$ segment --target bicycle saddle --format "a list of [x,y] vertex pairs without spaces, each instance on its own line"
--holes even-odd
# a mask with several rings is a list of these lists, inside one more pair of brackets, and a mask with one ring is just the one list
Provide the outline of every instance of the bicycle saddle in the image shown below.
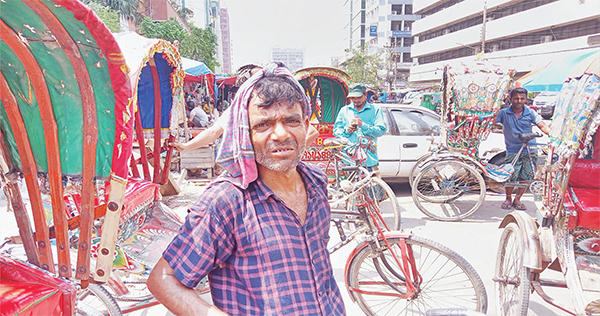
[[337,146],[344,145],[348,143],[348,139],[346,138],[340,138],[333,137],[323,140],[323,145],[326,146]]
[[519,140],[524,143],[528,143],[531,140],[537,137],[541,137],[543,136],[537,133],[529,132],[531,133],[519,133],[516,135]]

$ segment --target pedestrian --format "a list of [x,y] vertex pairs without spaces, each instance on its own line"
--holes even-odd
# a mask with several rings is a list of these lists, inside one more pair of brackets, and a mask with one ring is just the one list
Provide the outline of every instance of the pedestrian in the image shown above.
[[196,103],[194,109],[192,109],[189,115],[188,121],[192,126],[197,127],[208,127],[209,120],[207,115],[202,108],[201,104],[200,103]]
[[[549,128],[543,121],[540,115],[525,105],[528,91],[520,86],[510,91],[510,106],[500,110],[496,118],[496,122],[502,124],[502,127],[505,141],[506,151],[505,163],[512,163],[519,151],[523,143],[519,140],[517,135],[521,133],[531,133],[533,124],[538,126],[540,130],[546,134],[550,132]],[[526,206],[521,202],[521,198],[527,188],[518,187],[513,201],[512,197],[514,186],[510,184],[520,181],[528,181],[534,178],[535,171],[531,167],[530,157],[527,151],[523,151],[514,164],[514,171],[505,186],[506,198],[501,207],[503,209],[509,209],[526,210]],[[531,159],[537,160],[537,153],[534,148],[531,149]]]
[[366,167],[371,171],[376,171],[379,162],[376,148],[377,138],[385,134],[386,128],[382,111],[376,106],[367,102],[367,97],[366,86],[362,83],[354,83],[349,86],[348,98],[351,103],[343,107],[338,114],[334,126],[333,134],[337,137],[345,137],[352,143],[356,144],[361,136],[371,139],[371,144],[368,148],[364,148],[367,157],[366,162]]
[[[232,105],[224,138],[217,160],[226,171],[206,189],[191,208],[184,224],[152,271],[147,283],[149,289],[160,302],[177,315],[207,314],[256,315],[343,315],[345,311],[339,289],[334,279],[328,249],[330,210],[327,200],[327,176],[315,167],[300,161],[305,148],[310,112],[310,107],[305,93],[287,68],[282,63],[271,63],[250,78],[241,88]],[[214,306],[209,305],[198,297],[193,289],[206,274],[209,279]]]

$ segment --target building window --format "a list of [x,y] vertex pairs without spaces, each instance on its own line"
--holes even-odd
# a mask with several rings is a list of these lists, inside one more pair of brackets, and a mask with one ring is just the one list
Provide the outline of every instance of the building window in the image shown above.
[[412,9],[412,4],[405,4],[404,7],[404,14],[407,15],[412,15],[413,10],[412,12],[413,7]]
[[411,63],[412,61],[412,57],[411,59],[410,53],[406,52],[407,53],[403,53],[402,56],[403,62],[407,63]]

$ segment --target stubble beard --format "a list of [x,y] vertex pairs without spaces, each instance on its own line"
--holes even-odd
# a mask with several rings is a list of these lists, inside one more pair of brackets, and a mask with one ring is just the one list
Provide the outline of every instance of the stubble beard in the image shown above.
[[[255,151],[255,157],[256,163],[261,165],[272,171],[282,172],[289,171],[296,168],[300,161],[305,150],[306,146],[304,143],[300,145],[293,139],[289,139],[283,142],[269,142],[263,151]],[[289,145],[293,145],[297,150],[296,156],[290,159],[281,160],[277,160],[268,154],[272,150],[278,147],[291,146]]]

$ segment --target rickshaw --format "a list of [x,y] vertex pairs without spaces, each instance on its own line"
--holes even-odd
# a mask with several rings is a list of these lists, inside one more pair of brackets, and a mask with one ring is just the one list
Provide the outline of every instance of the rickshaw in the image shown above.
[[[58,0],[51,2],[10,0],[0,3],[2,50],[0,86],[3,106],[0,112],[2,183],[17,221],[20,236],[7,242],[22,243],[27,262],[4,251],[0,256],[2,279],[1,291],[10,294],[2,296],[3,313],[28,315],[47,314],[50,306],[53,314],[121,315],[121,310],[114,299],[147,300],[149,293],[144,292],[144,277],[160,257],[161,245],[169,241],[182,221],[159,206],[160,186],[168,179],[170,155],[169,143],[178,133],[176,125],[183,75],[178,51],[168,42],[154,40],[146,46],[137,47],[139,59],[134,62],[123,54],[116,40],[95,14],[79,2]],[[140,155],[131,157],[134,138],[140,145]],[[155,144],[144,154],[146,137]],[[28,195],[21,194],[20,183],[24,178]],[[141,308],[139,303],[122,309],[127,312]],[[34,230],[30,227],[29,214],[33,215]],[[31,208],[25,206],[24,198],[29,197]],[[130,275],[136,275],[136,282],[129,282]],[[57,253],[58,263],[56,267],[53,253]],[[141,296],[136,290],[141,283]],[[155,165],[151,177],[151,161]],[[149,301],[144,307],[158,303]],[[166,151],[166,159],[159,158]]]
[[[0,3],[1,31],[0,85],[2,104],[0,111],[1,148],[4,165],[3,184],[18,224],[20,236],[29,264],[1,255],[2,289],[2,306],[12,306],[11,312],[32,315],[49,313],[44,300],[51,297],[56,303],[53,313],[68,315],[100,312],[119,316],[120,311],[102,287],[94,282],[106,282],[112,269],[118,225],[124,202],[133,132],[133,111],[129,102],[130,88],[123,56],[112,34],[90,9],[76,1],[7,0]],[[99,243],[92,243],[95,217],[106,212]],[[25,276],[47,280],[45,289],[55,289],[49,293],[42,291],[41,283],[22,282]],[[71,247],[72,229],[77,229],[77,250],[72,259]],[[19,184],[24,178],[30,203],[25,205]],[[86,304],[89,295],[99,297],[104,306],[100,307]],[[92,264],[92,249],[97,249],[97,257]],[[72,193],[80,197],[78,201],[68,200]],[[30,224],[28,212],[33,216],[33,231]]]
[[478,210],[485,198],[486,192],[486,179],[499,182],[505,182],[510,174],[480,159],[479,146],[482,141],[486,140],[495,122],[496,115],[500,109],[513,75],[513,70],[503,69],[486,61],[476,61],[468,64],[462,64],[456,67],[446,66],[443,75],[443,85],[441,112],[441,135],[442,143],[431,149],[429,153],[419,158],[411,171],[411,183],[413,200],[420,211],[432,218],[443,221],[456,221],[464,219]]
[[[545,301],[572,315],[600,315],[600,138],[598,134],[600,123],[600,56],[596,54],[574,69],[560,91],[551,125],[549,151],[544,166],[538,169],[544,182],[542,206],[534,218],[521,211],[515,211],[504,217],[499,227],[504,229],[500,239],[494,278],[496,291],[498,315],[527,315],[530,294],[535,292]],[[555,290],[562,296],[555,300],[545,290],[551,287],[567,288],[572,302],[564,299],[570,297],[565,291]],[[550,270],[560,271],[565,279],[547,278]]]

